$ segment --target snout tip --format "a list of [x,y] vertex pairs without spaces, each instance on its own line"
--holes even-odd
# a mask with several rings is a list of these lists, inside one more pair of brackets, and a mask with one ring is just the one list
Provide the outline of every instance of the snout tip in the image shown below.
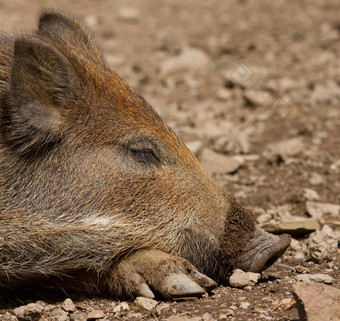
[[239,268],[245,271],[259,273],[271,266],[286,250],[289,246],[291,241],[291,237],[287,234],[283,234],[279,236],[268,233],[261,229],[257,229],[255,235],[254,239],[250,242],[248,250],[246,248],[244,252],[237,260],[235,266],[237,268]]
[[278,242],[274,245],[272,249],[268,255],[268,260],[266,261],[262,270],[264,270],[271,266],[278,258],[282,256],[289,246],[291,242],[291,236],[287,234],[283,234],[279,236],[279,238]]

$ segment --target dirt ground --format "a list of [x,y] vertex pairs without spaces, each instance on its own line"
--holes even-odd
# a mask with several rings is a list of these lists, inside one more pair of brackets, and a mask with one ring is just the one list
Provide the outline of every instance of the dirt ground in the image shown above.
[[[143,95],[194,151],[200,159],[204,159],[204,149],[214,150],[218,155],[243,157],[242,165],[230,173],[224,173],[219,168],[211,170],[225,190],[235,195],[239,201],[259,215],[284,211],[296,216],[307,217],[303,189],[308,188],[317,192],[319,202],[340,204],[340,2],[335,0],[264,0],[260,1],[240,0],[221,1],[217,0],[94,0],[51,1],[0,0],[0,30],[10,33],[35,27],[39,10],[43,7],[61,8],[82,17],[96,36],[113,69],[135,89]],[[296,258],[296,251],[290,249],[282,258],[264,273],[258,284],[246,290],[220,286],[209,297],[168,303],[149,312],[136,308],[128,301],[128,310],[115,311],[119,303],[108,299],[71,296],[81,316],[93,310],[103,310],[106,320],[299,320],[296,304],[289,308],[286,304],[292,296],[292,287],[299,273],[325,273],[334,278],[333,286],[340,289],[340,253],[328,261],[314,262],[306,252],[303,259]],[[321,222],[335,230],[339,229],[340,217],[322,218]],[[2,320],[13,320],[12,309],[2,309],[0,313]],[[285,151],[276,155],[274,151],[282,142]],[[308,234],[298,240],[301,244],[308,241]],[[64,320],[52,316],[50,320]],[[287,141],[294,138],[292,145]]]

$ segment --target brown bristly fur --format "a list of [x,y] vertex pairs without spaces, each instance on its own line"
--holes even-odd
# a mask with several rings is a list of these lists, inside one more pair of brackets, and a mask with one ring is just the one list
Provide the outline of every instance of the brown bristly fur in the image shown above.
[[79,20],[54,11],[46,11],[41,14],[38,30],[13,38],[6,36],[0,38],[0,223],[0,292],[27,284],[58,286],[64,290],[77,288],[91,292],[108,290],[117,295],[134,296],[134,269],[145,276],[149,284],[156,288],[158,280],[171,271],[185,272],[189,260],[202,272],[220,281],[224,279],[229,267],[251,238],[254,231],[254,219],[231,198],[223,193],[217,185],[205,172],[197,160],[171,129],[167,127],[151,107],[108,67],[93,38]]

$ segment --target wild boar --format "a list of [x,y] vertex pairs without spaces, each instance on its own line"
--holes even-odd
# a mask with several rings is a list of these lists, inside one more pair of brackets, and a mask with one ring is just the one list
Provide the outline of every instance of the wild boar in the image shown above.
[[2,35],[0,40],[0,285],[2,294],[17,289],[46,288],[67,291],[75,289],[92,293],[109,292],[113,295],[132,297],[138,295],[153,297],[156,293],[166,298],[202,294],[227,280],[228,272],[233,268],[259,272],[271,265],[288,247],[290,239],[287,235],[275,236],[256,228],[253,216],[222,190],[204,170],[196,158],[176,135],[160,118],[148,103],[110,69],[94,39],[79,20],[56,11],[45,11],[40,16],[38,28],[30,33],[13,37]]

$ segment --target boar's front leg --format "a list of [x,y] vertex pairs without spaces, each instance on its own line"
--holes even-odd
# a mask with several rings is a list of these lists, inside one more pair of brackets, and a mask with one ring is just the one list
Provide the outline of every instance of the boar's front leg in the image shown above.
[[[12,225],[4,223],[6,232],[0,230],[0,291],[7,289],[19,289],[34,284],[37,289],[51,289],[78,290],[93,293],[103,290],[109,290],[113,295],[131,297],[139,296],[154,297],[153,291],[168,299],[172,298],[190,296],[199,296],[216,287],[216,283],[206,276],[198,272],[193,265],[186,260],[157,250],[137,250],[133,253],[131,248],[125,250],[133,254],[122,255],[112,242],[114,235],[105,240],[100,230],[78,227],[51,227],[46,224],[37,226],[27,223],[25,227]],[[116,238],[114,242],[120,242]]]
[[213,280],[197,271],[195,267],[185,259],[178,257],[156,250],[140,250],[124,258],[118,263],[113,268],[107,276],[105,281],[112,292],[122,295],[126,295],[130,297],[141,296],[152,298],[154,297],[154,292],[167,299],[192,296],[199,296],[214,289],[217,285]]

